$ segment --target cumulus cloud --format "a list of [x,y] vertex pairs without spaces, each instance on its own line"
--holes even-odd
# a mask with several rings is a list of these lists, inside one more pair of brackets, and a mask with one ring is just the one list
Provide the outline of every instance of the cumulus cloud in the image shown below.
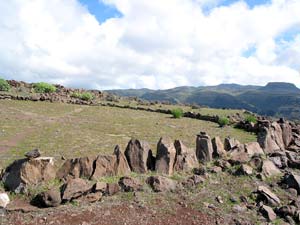
[[[223,0],[100,0],[121,11],[122,17],[109,19],[101,23],[77,0],[12,0],[0,2],[0,72],[5,78],[29,81],[46,81],[71,86],[102,89],[117,88],[168,88],[184,85],[213,85],[221,83],[258,84],[263,85],[270,81],[286,81],[300,85],[300,31],[285,41],[285,34],[300,25],[300,0],[274,0],[268,3],[250,8],[245,1],[237,1],[225,6],[220,4]],[[209,12],[204,10],[209,6]]]

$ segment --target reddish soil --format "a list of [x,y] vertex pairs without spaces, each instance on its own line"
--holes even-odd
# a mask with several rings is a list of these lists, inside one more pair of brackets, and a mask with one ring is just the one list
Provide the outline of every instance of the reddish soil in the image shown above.
[[[15,201],[13,205],[19,205],[19,207],[15,206],[13,210],[18,210],[8,212],[0,225],[13,225],[35,225],[39,224],[50,225],[101,225],[154,225],[187,225],[200,224],[204,225],[217,224],[223,224],[213,216],[206,215],[196,210],[189,208],[184,205],[177,204],[172,209],[172,211],[165,212],[164,209],[165,205],[161,204],[154,207],[145,207],[133,202],[124,202],[117,204],[114,203],[109,205],[100,203],[82,206],[64,205],[57,208],[49,209],[35,209],[21,201]],[[34,210],[31,212],[19,212],[23,211]]]

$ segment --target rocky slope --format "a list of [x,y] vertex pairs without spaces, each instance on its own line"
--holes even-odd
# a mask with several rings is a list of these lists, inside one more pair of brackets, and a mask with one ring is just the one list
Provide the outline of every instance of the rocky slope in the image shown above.
[[[160,139],[157,145],[157,154],[154,156],[147,142],[132,139],[123,153],[117,145],[112,155],[103,155],[66,159],[63,165],[56,165],[52,157],[42,157],[37,149],[25,154],[26,158],[15,161],[2,172],[1,178],[7,192],[22,193],[30,198],[30,204],[18,197],[9,203],[1,198],[1,204],[5,210],[2,213],[7,224],[34,224],[35,222],[49,224],[97,224],[95,218],[107,221],[102,224],[198,224],[263,224],[269,222],[276,224],[295,224],[300,222],[300,178],[298,170],[300,166],[300,126],[284,120],[276,121],[261,120],[257,122],[258,132],[257,142],[242,144],[236,139],[228,137],[223,141],[216,137],[212,139],[207,133],[201,132],[196,139],[196,150],[189,149],[179,139],[174,142],[169,138],[165,137]],[[125,215],[112,215],[108,222],[101,210],[114,212],[117,206]],[[27,221],[28,215],[32,216],[37,215],[38,220]],[[79,209],[72,209],[71,205],[78,205]],[[19,211],[28,212],[20,215]],[[139,216],[134,214],[140,210]],[[56,209],[42,209],[59,207]]]

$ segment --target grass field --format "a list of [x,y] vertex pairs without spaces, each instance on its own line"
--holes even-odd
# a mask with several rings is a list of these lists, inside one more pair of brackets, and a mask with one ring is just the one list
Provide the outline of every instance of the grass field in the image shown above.
[[212,136],[220,136],[223,138],[230,136],[237,138],[242,142],[247,142],[257,140],[254,135],[231,127],[219,128],[217,124],[213,123],[186,118],[174,119],[169,115],[134,110],[100,106],[85,106],[56,103],[1,100],[0,105],[0,166],[4,167],[13,160],[23,157],[24,153],[35,148],[39,148],[44,156],[53,156],[59,159],[63,156],[67,158],[90,155],[101,154],[111,154],[116,143],[124,150],[131,137],[148,141],[152,149],[156,152],[156,144],[161,136],[168,136],[174,139],[180,139],[190,147],[195,147],[196,135],[201,131],[205,131]]

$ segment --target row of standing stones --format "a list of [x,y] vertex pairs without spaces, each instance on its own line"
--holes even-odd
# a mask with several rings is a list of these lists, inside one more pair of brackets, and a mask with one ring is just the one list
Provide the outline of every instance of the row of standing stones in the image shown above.
[[[179,139],[174,142],[169,138],[161,138],[157,145],[157,153],[155,157],[147,142],[134,139],[130,140],[124,154],[117,145],[112,155],[100,155],[92,157],[83,157],[66,160],[58,170],[52,157],[42,157],[37,149],[28,153],[25,159],[16,160],[1,173],[1,178],[7,190],[19,193],[26,193],[28,187],[35,185],[42,185],[54,179],[63,180],[63,185],[59,188],[46,191],[39,194],[34,198],[32,203],[42,207],[53,207],[69,201],[78,200],[93,202],[100,200],[103,195],[111,195],[119,191],[143,191],[143,185],[140,180],[129,176],[131,172],[146,174],[149,171],[156,171],[157,175],[150,176],[145,180],[155,192],[172,191],[186,187],[190,188],[204,181],[207,176],[205,167],[206,163],[214,160],[214,167],[210,168],[211,172],[229,171],[228,169],[234,165],[239,165],[234,175],[253,175],[253,170],[257,171],[257,176],[261,178],[284,174],[281,183],[282,187],[294,190],[297,196],[300,192],[300,176],[296,175],[292,169],[300,169],[300,129],[293,127],[291,123],[281,120],[277,122],[259,121],[259,129],[257,142],[242,144],[236,139],[228,137],[223,143],[219,137],[212,138],[204,132],[197,135],[196,144],[196,151],[186,147]],[[266,186],[259,186],[255,192],[257,196],[257,209],[270,221],[275,220],[277,216],[283,217],[289,222],[293,221],[300,222],[300,202],[297,198],[288,205],[282,206],[279,198]],[[176,171],[191,171],[195,174],[180,183],[168,178]],[[116,184],[97,182],[100,178],[108,176],[117,176],[123,176]],[[0,206],[5,208],[10,201],[6,193],[1,193],[0,198]]]

